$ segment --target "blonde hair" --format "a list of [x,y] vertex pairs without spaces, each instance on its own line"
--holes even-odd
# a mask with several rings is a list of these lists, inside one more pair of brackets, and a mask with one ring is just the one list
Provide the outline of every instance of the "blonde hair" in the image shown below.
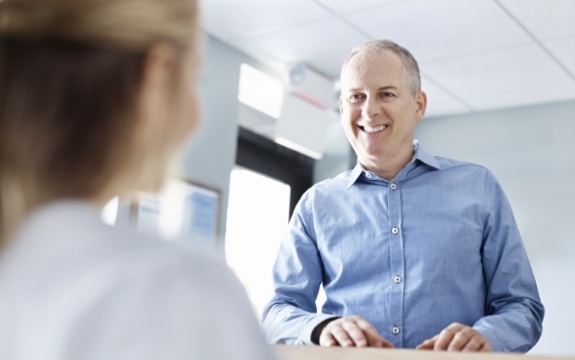
[[135,149],[131,148],[135,131],[137,97],[147,50],[159,43],[170,43],[183,58],[183,52],[197,41],[199,30],[196,0],[0,0],[0,245],[11,235],[30,211],[45,202],[64,197],[92,197],[116,179],[116,173],[132,159]]
[[195,34],[197,18],[197,5],[191,0],[20,0],[0,0],[0,30],[3,36],[10,35],[23,39],[44,39],[49,38],[78,41],[84,44],[103,45],[115,45],[123,49],[142,50],[159,41],[172,41],[186,48]]

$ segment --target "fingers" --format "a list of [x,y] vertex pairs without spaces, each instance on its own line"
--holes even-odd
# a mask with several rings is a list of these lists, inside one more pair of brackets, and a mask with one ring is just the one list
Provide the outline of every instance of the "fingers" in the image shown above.
[[453,351],[487,352],[493,351],[491,345],[487,339],[480,333],[471,327],[457,323],[453,323],[446,328],[439,334],[432,338],[425,341],[416,348],[420,350]]
[[323,330],[320,336],[320,345],[329,346],[335,346],[339,345],[343,347],[350,347],[355,346],[360,347],[364,347],[368,346],[368,341],[360,326],[361,322],[363,319],[359,317],[344,317],[330,322]]
[[388,341],[384,338],[380,336],[378,332],[373,325],[361,317],[356,317],[356,323],[360,330],[362,335],[364,336],[367,342],[367,345],[371,347],[390,348],[394,347],[392,343]]
[[385,347],[390,348],[394,345],[380,336],[375,328],[371,324],[361,317],[354,316],[352,317],[346,317],[335,320],[329,323],[323,330],[320,336],[319,341],[321,346],[326,346],[359,347]]
[[436,340],[438,336],[439,335],[437,335],[433,337],[433,338],[425,340],[425,341],[416,347],[416,350],[433,350],[435,345]]

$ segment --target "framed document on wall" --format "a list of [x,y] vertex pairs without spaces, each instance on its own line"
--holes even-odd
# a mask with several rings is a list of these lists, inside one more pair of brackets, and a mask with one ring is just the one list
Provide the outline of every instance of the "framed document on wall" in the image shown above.
[[163,191],[158,194],[140,193],[134,203],[133,210],[133,223],[138,230],[160,236],[169,239],[177,239],[183,241],[190,241],[206,245],[215,246],[217,239],[220,199],[220,191],[202,184],[185,179],[177,178],[168,181]]

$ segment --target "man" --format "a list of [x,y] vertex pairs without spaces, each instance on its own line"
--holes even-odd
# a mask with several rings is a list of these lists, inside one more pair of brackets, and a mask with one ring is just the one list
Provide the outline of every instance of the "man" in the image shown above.
[[[415,125],[424,118],[427,99],[421,90],[418,63],[407,50],[390,41],[379,40],[366,43],[352,51],[342,68],[340,105],[341,123],[358,159],[356,168],[313,186],[301,199],[290,222],[288,234],[282,242],[274,268],[275,295],[263,311],[263,325],[268,341],[276,343],[409,348],[458,351],[503,351],[526,352],[534,346],[540,337],[544,312],[535,281],[512,211],[500,185],[485,167],[429,155],[414,139]],[[321,284],[325,288],[326,300],[321,313],[317,313],[315,302]]]

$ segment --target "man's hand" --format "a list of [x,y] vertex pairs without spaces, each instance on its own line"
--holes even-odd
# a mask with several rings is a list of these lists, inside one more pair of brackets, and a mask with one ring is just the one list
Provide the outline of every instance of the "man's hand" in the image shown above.
[[488,340],[479,332],[468,326],[457,323],[452,323],[437,335],[430,339],[426,340],[421,344],[417,346],[416,350],[456,351],[487,352],[492,352],[492,347]]
[[394,348],[393,344],[380,336],[376,329],[368,322],[361,317],[357,316],[338,318],[330,322],[325,326],[321,332],[319,339],[320,346],[365,347]]

